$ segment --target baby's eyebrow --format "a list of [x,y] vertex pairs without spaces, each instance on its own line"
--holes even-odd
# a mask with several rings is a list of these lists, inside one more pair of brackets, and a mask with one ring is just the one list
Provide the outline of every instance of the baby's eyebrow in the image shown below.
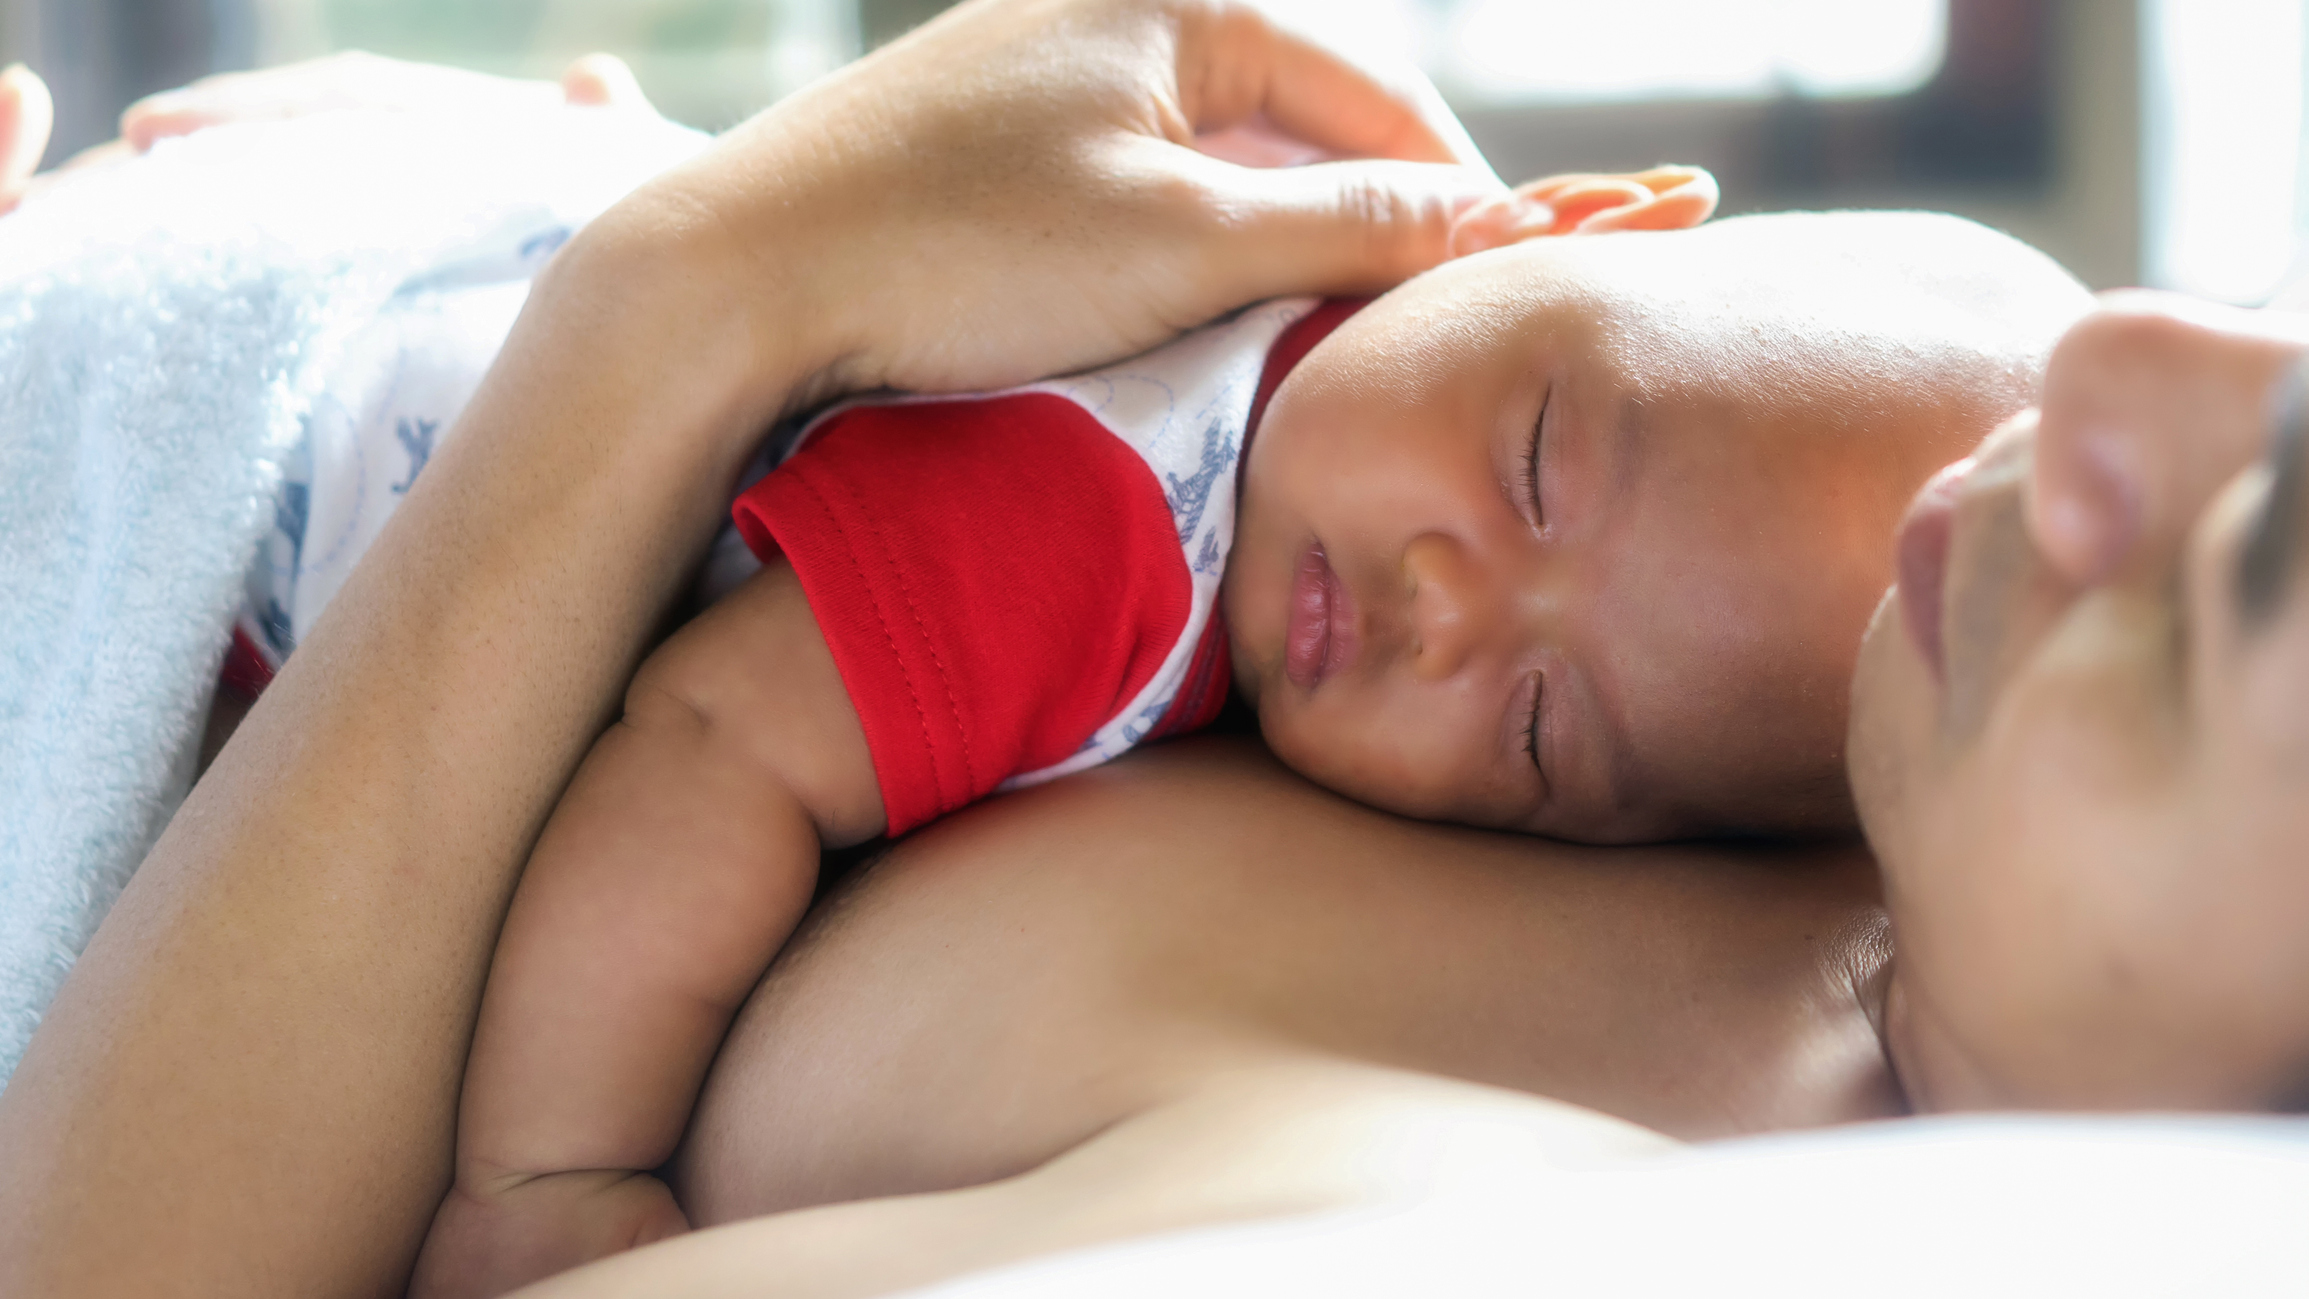
[[2273,480],[2243,547],[2237,569],[2242,620],[2253,631],[2266,624],[2276,610],[2297,565],[2303,528],[2304,492],[2309,490],[2309,399],[2309,357],[2294,366],[2281,382],[2272,409],[2272,427],[2267,458],[2274,471]]

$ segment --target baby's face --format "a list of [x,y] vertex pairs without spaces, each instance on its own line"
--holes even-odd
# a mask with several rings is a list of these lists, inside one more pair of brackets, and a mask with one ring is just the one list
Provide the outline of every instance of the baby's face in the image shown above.
[[1268,744],[1296,769],[1339,791],[1406,814],[1604,842],[1744,827],[1830,827],[1852,820],[1842,764],[1847,688],[1862,629],[1890,574],[1890,534],[1910,493],[2008,412],[1993,399],[1886,397],[1879,352],[1808,315],[1795,289],[1708,276],[1705,258],[1659,257],[1681,233],[1535,242],[1453,262],[1374,303],[1313,350],[1278,392],[1246,460],[1241,514],[1224,597],[1239,682],[1256,704]]

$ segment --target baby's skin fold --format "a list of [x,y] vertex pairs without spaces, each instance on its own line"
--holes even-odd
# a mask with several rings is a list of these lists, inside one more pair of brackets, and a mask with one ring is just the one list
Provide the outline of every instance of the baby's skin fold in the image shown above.
[[[850,390],[978,390],[1113,361],[1250,302],[1291,294],[1373,292],[1443,258],[1452,216],[1502,188],[1481,166],[1455,166],[1463,139],[1433,104],[1237,7],[1140,0],[1010,0],[966,7],[735,131],[591,224],[554,259],[477,396],[343,592],[217,758],[78,962],[0,1099],[0,1289],[11,1293],[368,1294],[399,1288],[452,1176],[457,1086],[505,905],[540,829],[708,543],[759,432],[788,413]],[[1220,168],[1182,140],[1262,113],[1340,154],[1390,159],[1303,169],[1284,181]],[[976,303],[984,332],[953,337],[954,302]]]
[[[1313,345],[1277,387],[1242,473],[1240,524],[1224,591],[1233,666],[1276,752],[1317,779],[1383,808],[1486,825],[1631,840],[1727,828],[1816,831],[1849,825],[1840,790],[1843,679],[1888,566],[1880,540],[1922,478],[2033,397],[2036,366],[2085,295],[2055,267],[2012,241],[1950,218],[1858,215],[1739,220],[1713,230],[1576,240],[1475,256],[1387,296]],[[823,849],[854,844],[892,827],[884,747],[924,701],[858,697],[821,591],[765,543],[763,569],[653,654],[541,836],[498,947],[466,1082],[457,1188],[443,1205],[418,1276],[422,1294],[483,1294],[685,1228],[680,1209],[652,1172],[672,1155],[729,1017],[800,920]],[[1309,536],[1338,605],[1316,610],[1326,635],[1359,641],[1359,653],[1294,657]],[[1581,798],[1583,724],[1618,754],[1609,796]],[[1536,700],[1511,686],[1527,670],[1561,696],[1541,750]],[[856,439],[836,421],[792,463]],[[895,410],[935,436],[942,408],[933,402]],[[1564,788],[1520,784],[1546,757]],[[1401,377],[1379,396],[1358,379],[1392,366]],[[1514,474],[1515,449],[1530,444],[1538,481]],[[1401,565],[1396,576],[1371,578],[1373,555]],[[876,740],[869,707],[898,717]],[[1776,302],[1755,289],[1775,276],[1788,286]],[[1472,321],[1435,342],[1436,320]]]
[[[1864,551],[1927,469],[2033,396],[2034,370],[2075,288],[2038,259],[1947,229],[1863,233],[1827,259],[1885,255],[1892,268],[1873,283],[1939,329],[1882,325],[1845,365],[1806,340],[1852,345],[1850,288],[1790,307],[1745,294],[1799,243],[1818,260],[1817,236],[1729,235],[1697,256],[1631,233],[1625,258],[1533,255],[1515,243],[1535,236],[1674,228],[1706,217],[1713,185],[1686,168],[1630,176],[1557,178],[1461,211],[1450,246],[1484,255],[1414,286],[1309,358],[1304,382],[1277,395],[1274,431],[1244,470],[1242,544],[1228,559],[1229,655],[1272,745],[1306,774],[1376,805],[1423,816],[1615,841],[1721,828],[1830,829],[1849,824],[1849,804],[1819,789],[1840,767],[1841,683],[1858,633],[1851,592],[1881,590],[1883,561]],[[671,1156],[728,1020],[808,906],[821,852],[881,835],[890,823],[865,728],[801,580],[776,559],[646,660],[539,834],[492,959],[461,1100],[456,1176],[416,1267],[419,1294],[489,1293],[686,1229],[671,1193],[650,1173]],[[1630,600],[1736,635],[1685,642],[1620,617]],[[1721,602],[1697,601],[1670,575],[1694,551],[1730,557],[1709,579]],[[1787,359],[1720,350],[1732,322],[1796,340]],[[781,393],[850,385],[874,367],[853,354]],[[1929,362],[1887,379],[1868,342],[1902,343]],[[1757,748],[1692,743],[1740,726],[1762,732]],[[1655,675],[1603,676],[1661,643]],[[1727,699],[1752,711],[1714,727],[1691,720]],[[1409,358],[1425,368],[1375,390],[1368,378]],[[1743,275],[1664,275],[1741,257]],[[1685,683],[1677,671],[1718,659],[1728,671]],[[1324,636],[1312,658],[1293,643],[1313,619]],[[1635,339],[1629,322],[1648,314],[1673,326]],[[1794,719],[1786,730],[1754,725],[1759,710]],[[1668,524],[1731,518],[1730,533]],[[1968,280],[1947,271],[1964,258],[1987,264]],[[1705,479],[1707,509],[1676,494]],[[583,283],[554,301],[583,313]],[[1804,582],[1828,589],[1801,601],[1783,599]]]

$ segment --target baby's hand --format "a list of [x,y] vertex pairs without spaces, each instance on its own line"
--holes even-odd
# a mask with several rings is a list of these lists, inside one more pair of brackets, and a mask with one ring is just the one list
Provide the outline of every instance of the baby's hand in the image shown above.
[[49,143],[53,123],[52,98],[42,79],[20,64],[0,72],[0,215],[58,179],[58,173],[119,161],[149,149],[159,140],[222,124],[283,119],[339,109],[413,110],[484,115],[516,109],[563,104],[654,111],[626,63],[609,54],[591,54],[573,62],[558,83],[521,81],[451,68],[399,61],[356,52],[271,69],[209,77],[185,88],[148,97],[125,111],[119,140],[87,150],[48,176],[33,175]]
[[1544,236],[1634,230],[1684,229],[1701,224],[1715,209],[1719,195],[1716,181],[1705,169],[1688,166],[1664,166],[1636,174],[1567,174],[1537,179],[1467,211],[1452,229],[1450,252],[1455,257]]
[[609,54],[591,54],[574,62],[557,83],[508,79],[460,69],[402,61],[359,52],[349,52],[270,69],[208,77],[185,88],[151,96],[129,107],[121,122],[122,140],[141,152],[158,140],[218,124],[281,119],[340,109],[414,110],[482,114],[558,104],[631,108],[654,112],[626,63]]
[[663,1181],[645,1174],[603,1171],[559,1173],[533,1178],[503,1190],[474,1191],[461,1184],[444,1200],[422,1249],[409,1292],[412,1299],[488,1299],[584,1263],[688,1231],[688,1222]]
[[0,71],[0,215],[14,208],[30,186],[34,172],[47,147],[53,123],[53,105],[47,86],[24,65],[14,65]]

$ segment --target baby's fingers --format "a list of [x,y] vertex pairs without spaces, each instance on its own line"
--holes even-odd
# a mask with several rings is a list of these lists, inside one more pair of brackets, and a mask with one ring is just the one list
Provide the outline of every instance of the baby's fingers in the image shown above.
[[0,71],[0,214],[12,209],[21,199],[48,145],[53,122],[53,103],[44,82],[27,68],[17,64]]
[[616,55],[596,52],[582,57],[573,62],[562,75],[560,82],[565,101],[576,106],[627,108],[656,112],[628,64]]
[[[551,82],[514,80],[452,68],[413,63],[352,51],[276,68],[211,76],[182,89],[151,96],[130,107],[122,117],[121,137],[139,151],[148,149],[158,140],[228,123],[275,120],[346,109],[487,113],[547,108],[564,102],[565,87]],[[621,89],[606,70],[596,67],[578,79],[597,81],[605,98]]]

